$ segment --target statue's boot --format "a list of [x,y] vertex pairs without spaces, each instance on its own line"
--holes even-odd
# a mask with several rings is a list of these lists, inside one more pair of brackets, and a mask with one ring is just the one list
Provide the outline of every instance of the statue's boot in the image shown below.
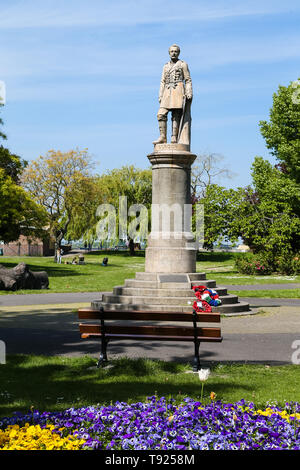
[[157,140],[153,142],[153,144],[157,144],[166,143],[167,141],[167,122],[165,121],[159,121],[159,124],[160,136]]

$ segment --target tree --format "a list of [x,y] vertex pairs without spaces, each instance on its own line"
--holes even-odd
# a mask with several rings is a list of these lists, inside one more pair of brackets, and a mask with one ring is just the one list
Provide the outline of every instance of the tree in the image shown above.
[[[270,121],[260,121],[261,134],[265,139],[267,148],[271,150],[271,154],[276,157],[278,163],[274,168],[258,159],[254,168],[254,182],[258,190],[260,201],[259,208],[267,215],[262,219],[270,230],[267,245],[262,245],[261,249],[272,248],[273,253],[296,254],[300,248],[299,222],[300,218],[300,101],[299,97],[300,87],[300,81],[298,80],[286,86],[279,86],[277,93],[273,93],[273,104],[270,110]],[[257,165],[268,175],[265,184],[261,181],[262,177],[258,174]]]
[[212,248],[214,243],[219,243],[224,240],[236,241],[237,237],[230,230],[230,221],[233,215],[233,207],[236,205],[239,193],[236,194],[234,190],[228,190],[216,183],[225,178],[231,178],[235,175],[230,170],[224,167],[223,162],[224,156],[217,154],[211,153],[209,154],[203,154],[198,156],[191,170],[191,198],[193,206],[193,228],[196,229],[197,207],[195,204],[202,204],[204,209],[204,240],[202,240],[204,248]]
[[[6,243],[17,240],[21,234],[30,237],[45,237],[45,233],[43,226],[46,221],[45,212],[39,205],[34,202],[30,196],[20,185],[20,177],[27,163],[16,155],[11,153],[9,150],[1,145],[0,148],[0,239]],[[0,132],[0,138],[7,139],[4,133]],[[0,124],[3,124],[2,118]]]
[[69,225],[74,222],[76,211],[84,211],[87,206],[87,201],[85,188],[89,184],[91,176],[90,172],[92,167],[91,159],[86,150],[75,150],[65,152],[50,150],[45,156],[41,156],[36,160],[31,162],[25,170],[22,176],[22,183],[24,188],[28,190],[39,204],[44,207],[47,212],[50,226],[50,233],[54,236],[55,242],[55,258],[57,249],[61,246],[61,242],[68,232]]
[[270,111],[270,118],[269,122],[265,121],[260,121],[260,128],[262,136],[265,138],[267,148],[271,150],[271,154],[276,157],[282,168],[290,177],[300,183],[300,102],[299,98],[300,84],[299,80],[291,83],[287,87],[283,86],[279,86],[277,93],[273,93],[273,105]]
[[238,229],[234,224],[235,219],[239,217],[239,211],[240,205],[243,199],[243,188],[233,189],[227,189],[216,184],[209,184],[206,188],[204,197],[198,199],[198,204],[203,204],[204,208],[204,248],[212,248],[214,243],[220,243],[224,240],[234,242],[238,241],[239,233]]
[[[101,203],[112,204],[117,210],[118,216],[118,220],[120,220],[119,207],[120,197],[127,197],[126,201],[127,207],[125,207],[127,217],[127,209],[135,205],[143,205],[148,210],[147,215],[148,216],[151,206],[152,196],[152,173],[151,169],[140,169],[131,165],[129,166],[124,166],[119,169],[110,170],[98,177],[96,183],[100,189],[101,195]],[[133,241],[130,236],[129,239],[130,255],[134,254],[134,248]],[[126,223],[126,231],[127,233],[127,221]],[[141,234],[142,239],[145,234]],[[150,221],[150,216],[147,220]]]
[[[0,133],[0,138],[4,139],[5,141],[7,138],[7,137],[1,130]],[[0,120],[0,125],[3,125],[3,121],[1,117]],[[2,108],[3,104],[0,104],[0,109]]]
[[28,193],[13,180],[10,176],[6,175],[4,169],[0,168],[0,240],[6,243],[17,240],[21,234],[30,237],[37,237],[44,238],[46,234],[45,233],[44,227],[47,221],[45,212],[42,207],[35,203],[30,197]]
[[2,168],[7,176],[10,176],[15,183],[20,183],[20,177],[27,164],[27,162],[23,160],[18,156],[11,153],[6,147],[5,149],[1,144],[0,149],[0,168]]
[[91,243],[96,239],[96,227],[98,219],[97,214],[97,209],[102,200],[102,194],[101,187],[97,183],[97,176],[89,176],[77,182],[72,194],[72,204],[70,207],[70,211],[69,222],[66,234],[67,239],[76,240],[83,238],[86,242]]
[[193,202],[200,198],[204,198],[207,190],[211,184],[216,184],[216,180],[220,181],[221,178],[229,178],[233,177],[233,173],[229,169],[225,168],[222,164],[224,157],[220,155],[210,153],[212,154],[203,154],[198,156],[192,167],[191,174],[191,194]]
[[98,179],[98,183],[102,189],[102,193],[103,201],[113,204],[118,208],[119,202],[119,196],[126,196],[128,205],[129,206],[133,204],[143,204],[148,207],[150,207],[152,196],[152,173],[151,169],[139,169],[132,165],[128,165],[120,168],[111,170],[102,175]]
[[286,174],[261,157],[256,157],[252,166],[252,172],[253,186],[244,189],[244,196],[238,210],[238,216],[234,221],[234,229],[250,247],[254,253],[266,253],[270,261],[274,260],[277,256],[289,256],[300,249],[300,218],[294,210],[300,197],[298,184]]

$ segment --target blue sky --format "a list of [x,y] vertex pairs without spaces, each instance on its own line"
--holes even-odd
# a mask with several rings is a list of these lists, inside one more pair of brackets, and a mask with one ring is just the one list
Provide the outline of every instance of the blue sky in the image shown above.
[[194,96],[192,107],[192,151],[197,154],[214,153],[224,155],[223,164],[236,174],[232,180],[218,182],[226,186],[245,186],[251,182],[250,169],[255,155],[261,155],[273,162],[261,137],[258,124],[261,119],[268,119],[273,93],[281,86],[299,78],[300,38],[299,28],[300,14],[300,2],[291,0],[281,1],[246,1],[167,0],[163,2],[155,0],[96,0],[44,0],[8,1],[0,0],[1,13],[0,32],[0,79],[6,83],[6,104],[1,113],[8,138],[6,145],[24,159],[32,160],[52,149],[66,151],[76,148],[87,148],[95,161],[99,172],[129,164],[142,168],[150,166],[146,155],[153,151],[152,141],[158,137],[157,119],[159,82],[163,65],[169,60],[168,47],[175,42],[181,46],[181,58],[188,62],[193,82]]

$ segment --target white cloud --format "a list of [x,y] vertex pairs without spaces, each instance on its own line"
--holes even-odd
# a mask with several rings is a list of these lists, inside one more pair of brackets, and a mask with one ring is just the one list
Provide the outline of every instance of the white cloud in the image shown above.
[[[73,46],[66,44],[55,43],[44,47],[37,43],[26,43],[17,45],[0,46],[1,72],[0,80],[5,80],[8,91],[8,99],[14,101],[31,100],[74,99],[84,96],[88,99],[94,96],[97,99],[117,94],[150,92],[157,96],[162,64],[167,60],[167,51],[163,51],[156,45],[136,45],[127,49],[124,45],[118,48],[109,44],[102,47],[98,44]],[[267,87],[266,77],[260,75],[259,68],[272,63],[279,63],[289,60],[300,60],[300,37],[291,34],[279,36],[269,36],[267,41],[263,41],[261,37],[243,37],[238,41],[225,37],[223,41],[208,38],[204,44],[186,43],[182,55],[188,61],[193,79],[195,92],[200,93],[224,91]],[[251,64],[257,68],[257,79],[244,76],[243,83],[220,80],[219,68],[233,64]],[[211,77],[206,83],[202,81],[202,74],[208,71]],[[290,80],[299,78],[295,76]]]
[[[116,46],[108,44],[102,45],[98,43],[85,45],[72,45],[56,43],[41,45],[23,43],[25,44],[0,45],[1,67],[2,78],[24,76],[43,76],[76,74],[76,76],[101,76],[105,78],[112,76],[128,77],[157,76],[164,62],[168,60],[167,52],[155,45],[147,45]],[[238,41],[232,38],[216,39],[207,38],[204,43],[186,42],[182,57],[188,60],[191,70],[202,71],[210,69],[214,67],[237,63],[268,63],[300,57],[300,37],[294,34],[286,35],[277,34],[268,38],[256,37],[240,37]]]
[[284,2],[277,0],[264,0],[264,2],[257,0],[246,1],[242,2],[234,0],[215,0],[213,7],[210,1],[206,0],[199,2],[192,0],[166,0],[162,2],[155,0],[112,0],[108,2],[104,0],[88,0],[84,2],[77,0],[68,1],[64,0],[44,0],[40,2],[34,0],[12,1],[8,6],[1,8],[1,29],[19,28],[72,27],[118,25],[129,25],[156,23],[188,21],[210,21],[233,17],[256,15],[275,14],[300,10],[299,3],[295,0],[288,0]]

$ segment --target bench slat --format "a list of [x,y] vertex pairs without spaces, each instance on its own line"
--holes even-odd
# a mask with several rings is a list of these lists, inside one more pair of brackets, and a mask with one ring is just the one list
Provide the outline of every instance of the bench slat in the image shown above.
[[[161,336],[163,335],[158,336],[152,335],[153,336],[145,335],[136,335],[128,334],[130,335],[122,334],[107,334],[106,337],[108,339],[122,339],[126,340],[127,339],[147,340],[156,341],[154,340],[163,341],[173,341],[194,342],[194,336]],[[197,339],[201,342],[222,342],[223,337],[212,337],[198,336]],[[101,334],[91,333],[93,334],[85,333],[81,335],[81,339],[86,339],[96,337],[101,337]]]
[[[194,337],[194,327],[159,326],[134,326],[112,325],[105,325],[105,336],[109,334],[117,334],[129,336],[143,335],[162,336],[172,336],[183,337],[187,336]],[[220,328],[210,327],[197,327],[197,336],[202,336],[216,338],[221,338],[221,332]],[[101,326],[98,324],[80,324],[79,327],[82,334],[91,334],[102,335]]]
[[[104,319],[105,320],[121,320],[164,321],[176,321],[181,322],[188,321],[186,322],[192,321],[194,317],[192,312],[183,312],[161,311],[150,312],[148,311],[101,311],[88,308],[83,308],[78,310],[79,319],[96,320]],[[197,322],[216,323],[220,323],[220,313],[216,312],[212,313],[204,313],[197,313]]]

